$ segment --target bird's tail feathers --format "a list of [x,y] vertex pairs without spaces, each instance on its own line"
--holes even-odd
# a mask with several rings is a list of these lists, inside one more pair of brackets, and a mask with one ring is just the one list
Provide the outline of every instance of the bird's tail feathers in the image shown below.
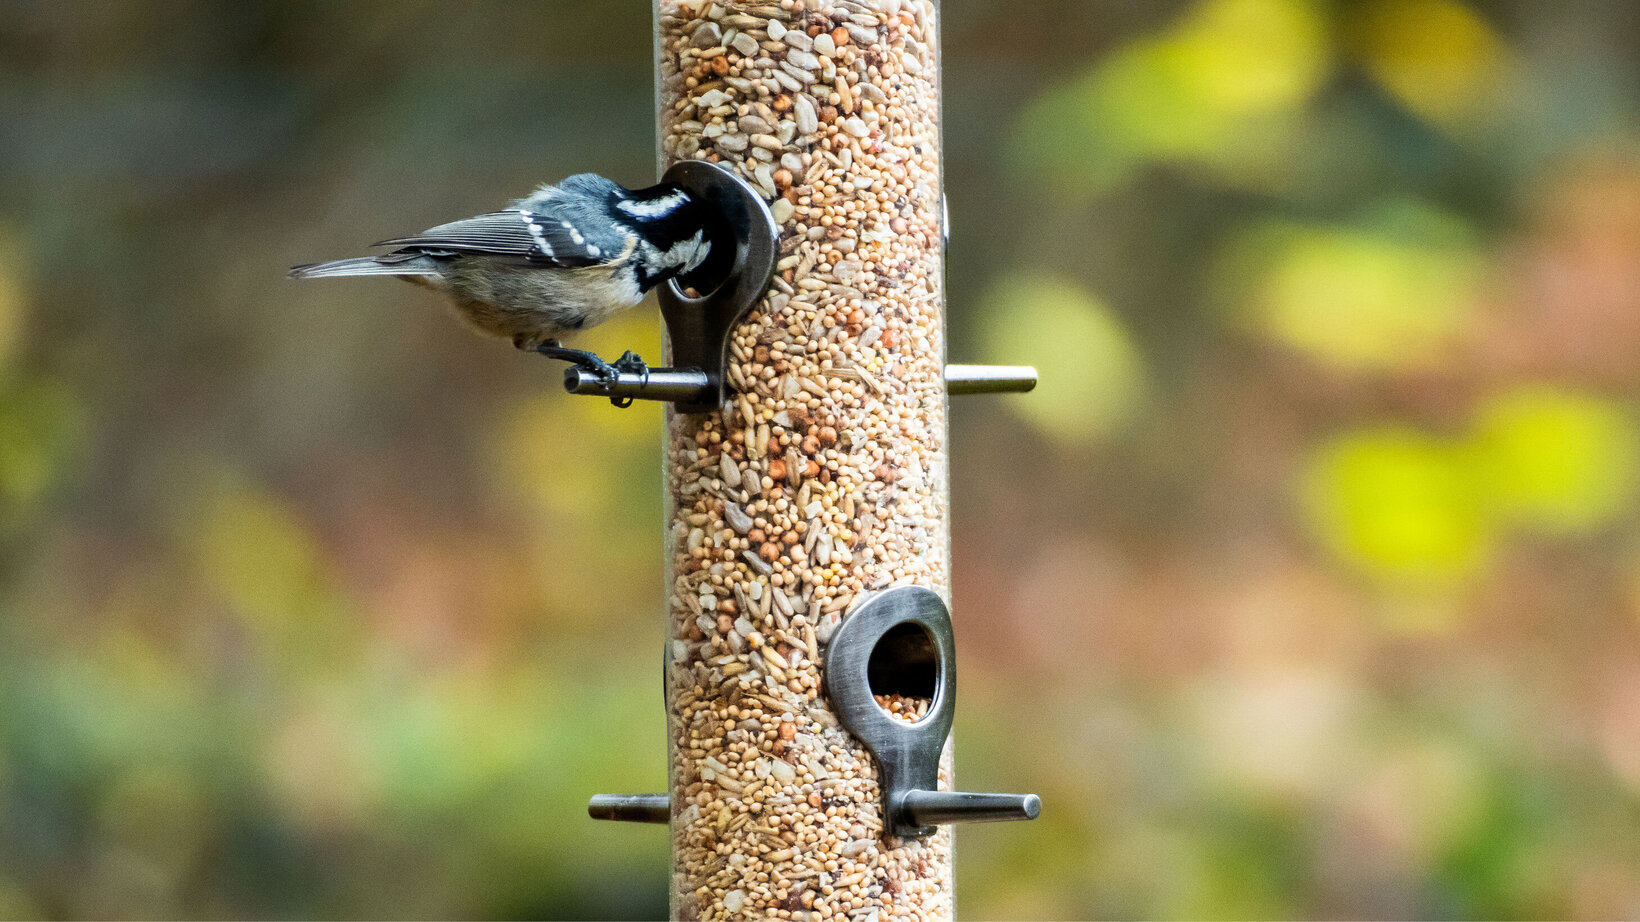
[[382,257],[360,257],[292,267],[288,274],[292,278],[312,278],[358,276],[434,277],[439,274],[437,266],[433,260],[424,256],[401,257],[390,255]]

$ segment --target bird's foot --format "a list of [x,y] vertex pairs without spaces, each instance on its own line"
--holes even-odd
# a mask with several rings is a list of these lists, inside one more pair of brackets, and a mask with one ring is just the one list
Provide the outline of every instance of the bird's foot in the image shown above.
[[[627,350],[614,362],[609,366],[614,372],[640,375],[645,383],[648,379],[649,367],[637,354]],[[615,407],[626,408],[632,404],[634,398],[629,397],[611,397],[611,402]]]
[[635,374],[647,377],[650,369],[640,356],[628,350],[609,366],[617,372]]
[[[647,382],[649,368],[642,358],[629,350],[612,363],[605,361],[595,354],[587,351],[571,349],[561,346],[555,339],[533,344],[515,338],[515,345],[520,348],[574,364],[595,376],[606,386],[614,384],[621,373],[639,375]],[[611,404],[623,408],[631,405],[633,397],[610,397]]]

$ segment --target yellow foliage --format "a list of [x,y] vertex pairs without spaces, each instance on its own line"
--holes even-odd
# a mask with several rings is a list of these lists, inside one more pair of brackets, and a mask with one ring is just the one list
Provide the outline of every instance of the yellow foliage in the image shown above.
[[0,917],[11,919],[44,918],[48,914],[45,909],[31,900],[25,888],[0,871]]
[[26,305],[30,286],[28,276],[29,267],[22,249],[22,239],[7,227],[0,224],[0,372],[4,372],[11,358],[20,346],[27,322]]
[[203,571],[223,597],[238,610],[258,618],[279,619],[289,612],[308,608],[323,584],[320,554],[308,532],[288,508],[271,496],[251,489],[240,489],[212,498],[197,526],[195,549]]
[[1489,497],[1499,513],[1520,524],[1555,533],[1580,531],[1609,522],[1626,509],[1635,492],[1637,435],[1634,420],[1619,403],[1590,395],[1538,386],[1527,386],[1503,392],[1486,401],[1479,409],[1473,435],[1476,455]]
[[84,408],[79,400],[58,382],[49,380],[22,381],[10,388],[0,387],[0,511],[13,513],[37,506],[68,471],[68,462],[84,442],[86,427]]
[[1489,560],[1493,545],[1511,529],[1528,529],[1551,534],[1582,533],[1609,523],[1629,507],[1640,471],[1640,435],[1631,416],[1616,402],[1586,394],[1540,386],[1524,386],[1498,394],[1480,405],[1470,432],[1462,438],[1440,439],[1402,427],[1377,427],[1345,433],[1323,444],[1312,458],[1300,488],[1311,525],[1338,555],[1373,576],[1416,585],[1451,585],[1477,573]]
[[1190,163],[1212,169],[1228,181],[1247,180],[1262,186],[1270,158],[1279,157],[1284,123],[1318,91],[1333,69],[1324,20],[1313,0],[1205,0],[1162,34],[1131,43],[1108,56],[1076,80],[1041,96],[1026,112],[1018,138],[1020,154],[1031,174],[1060,188],[1093,195],[1121,181],[1137,166],[1156,160]]
[[1399,209],[1400,228],[1338,227],[1271,224],[1249,231],[1237,244],[1242,259],[1234,268],[1256,277],[1230,282],[1250,289],[1245,307],[1252,323],[1271,337],[1335,367],[1366,370],[1418,368],[1438,360],[1471,318],[1483,264],[1456,221],[1418,206]]
[[1508,65],[1508,48],[1491,27],[1469,7],[1455,0],[1378,0],[1365,8],[1352,31],[1366,70],[1392,95],[1413,112],[1434,122],[1451,125],[1480,113],[1497,100]]
[[227,474],[190,499],[198,505],[179,522],[201,584],[232,613],[257,641],[267,647],[269,659],[299,671],[312,667],[328,668],[345,660],[357,635],[358,621],[341,606],[342,598],[322,548],[290,506],[258,486]]
[[1015,276],[1002,279],[991,289],[981,313],[985,320],[984,338],[991,360],[1001,363],[1031,361],[1038,370],[1042,382],[1032,393],[1009,402],[1011,407],[1051,439],[1072,444],[1096,442],[1114,431],[1141,403],[1145,388],[1145,371],[1141,356],[1119,318],[1102,302],[1075,284],[1047,276]]
[[[602,398],[566,395],[558,386],[561,362],[542,363],[551,366],[543,390],[516,403],[505,415],[492,443],[499,475],[532,506],[592,524],[608,518],[632,489],[620,476],[626,465],[611,463],[641,454],[659,457],[658,426],[663,407],[654,401],[636,401],[630,408],[618,409]],[[577,347],[600,350],[612,361],[622,350],[633,349],[655,366],[663,365],[656,318],[628,313],[601,328]]]
[[1238,117],[1288,110],[1305,104],[1329,74],[1331,64],[1324,19],[1311,0],[1207,0],[1193,8],[1163,41],[1175,50],[1172,61],[1193,95],[1208,102],[1214,109]]
[[[490,440],[490,453],[503,497],[528,509],[533,540],[539,543],[529,556],[540,563],[540,571],[528,579],[538,590],[541,609],[573,620],[593,597],[612,607],[638,604],[648,590],[645,581],[653,564],[652,542],[660,535],[661,487],[658,473],[662,404],[641,400],[622,410],[603,398],[566,395],[557,384],[561,364],[554,362],[541,390],[517,401],[506,410]],[[663,364],[657,318],[638,311],[606,325],[575,345],[591,349],[611,360],[630,348],[655,366]]]
[[1434,438],[1404,427],[1383,426],[1346,433],[1323,444],[1314,454],[1301,483],[1303,505],[1320,538],[1344,559],[1372,575],[1416,588],[1451,585],[1478,571],[1490,558],[1496,538],[1484,501],[1469,468],[1467,452],[1461,444]]

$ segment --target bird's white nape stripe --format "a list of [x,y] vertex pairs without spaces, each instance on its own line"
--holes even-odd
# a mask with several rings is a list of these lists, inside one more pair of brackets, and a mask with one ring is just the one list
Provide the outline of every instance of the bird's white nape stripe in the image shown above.
[[695,246],[694,252],[683,265],[682,270],[686,272],[693,271],[703,263],[709,254],[711,247],[704,239],[702,232],[698,231],[690,238]]
[[646,201],[628,199],[619,202],[616,207],[636,218],[649,218],[658,217],[671,211],[686,201],[686,194],[680,191],[675,191],[660,198]]
[[549,257],[555,256],[555,252],[549,241],[545,237],[543,231],[536,222],[534,214],[524,209],[515,209],[520,215],[540,250]]
[[658,254],[658,262],[662,265],[674,268],[681,268],[687,271],[697,267],[700,262],[704,260],[707,250],[703,245],[702,233],[698,230],[694,235],[678,242],[666,250]]

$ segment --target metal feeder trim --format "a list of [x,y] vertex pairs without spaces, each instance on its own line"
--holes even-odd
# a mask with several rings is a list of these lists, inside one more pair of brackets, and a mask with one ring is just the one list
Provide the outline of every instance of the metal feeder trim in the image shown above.
[[[683,279],[669,279],[656,289],[670,343],[672,366],[652,368],[645,372],[619,371],[611,377],[597,375],[575,365],[565,369],[564,386],[569,393],[607,397],[622,407],[637,399],[674,402],[681,413],[714,412],[727,397],[725,373],[729,334],[769,288],[779,256],[779,229],[760,193],[728,169],[710,162],[690,160],[673,165],[661,178],[685,189],[711,206],[717,220],[708,230],[714,243],[710,259]],[[1036,385],[1036,369],[1025,366],[947,365],[944,372],[950,395],[1030,391]],[[686,295],[685,287],[707,292],[697,298]]]
[[[938,594],[923,587],[906,586],[886,590],[871,597],[844,619],[832,637],[825,654],[825,687],[842,726],[862,741],[878,762],[884,807],[885,833],[898,836],[928,836],[947,823],[1034,819],[1040,812],[1040,799],[1034,794],[950,792],[938,790],[939,761],[955,715],[955,657],[953,633],[948,610]],[[926,715],[913,724],[893,718],[875,701],[875,692],[926,691],[932,700]]]
[[[778,227],[759,193],[729,170],[707,161],[678,162],[663,175],[663,181],[676,184],[711,206],[717,220],[708,230],[713,242],[711,258],[688,277],[668,280],[656,289],[670,343],[672,367],[651,369],[647,372],[621,372],[610,378],[593,375],[578,367],[566,368],[564,383],[570,393],[606,396],[619,403],[636,399],[671,401],[684,413],[714,412],[725,399],[724,369],[730,331],[767,291],[778,256]],[[707,292],[696,298],[685,294],[685,287]]]

